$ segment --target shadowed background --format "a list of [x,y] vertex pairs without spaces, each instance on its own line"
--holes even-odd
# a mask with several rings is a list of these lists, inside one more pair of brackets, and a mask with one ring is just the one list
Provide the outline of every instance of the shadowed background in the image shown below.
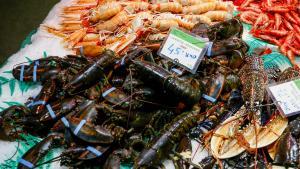
[[0,26],[0,65],[11,55],[18,51],[20,47],[22,42],[30,32],[37,28],[47,15],[51,8],[60,0],[0,0],[0,19],[1,17]]

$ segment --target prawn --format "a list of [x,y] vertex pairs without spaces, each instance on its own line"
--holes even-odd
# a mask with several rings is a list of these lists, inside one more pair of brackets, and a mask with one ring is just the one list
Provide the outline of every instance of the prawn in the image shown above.
[[214,2],[217,0],[177,0],[177,2],[178,2],[184,6],[187,6],[199,4],[207,2]]
[[98,20],[103,20],[103,21],[107,20],[112,17],[121,12],[122,8],[122,7],[119,3],[115,2],[111,2],[100,6],[94,10],[92,10],[90,16],[89,20],[94,23],[100,21]]
[[209,11],[204,14],[203,15],[207,17],[212,21],[222,21],[232,18],[232,14],[231,16],[228,12],[224,11]]
[[159,29],[161,31],[165,31],[169,30],[170,27],[178,27],[179,25],[177,21],[173,19],[174,20],[167,20],[163,19],[161,20],[156,20],[152,21],[151,27]]
[[149,7],[150,9],[150,4],[148,2],[140,1],[132,1],[130,2],[121,2],[122,5],[126,5],[126,9],[128,10],[141,11],[146,11]]
[[164,12],[180,13],[181,13],[183,9],[182,5],[180,3],[174,2],[170,2],[166,3],[162,3],[154,4],[151,6],[151,8],[153,11]]
[[186,14],[201,14],[206,12],[215,10],[216,6],[216,2],[206,2],[208,3],[203,3],[198,5],[194,5],[186,7],[183,8],[183,13]]
[[128,18],[127,12],[123,11],[122,11],[109,20],[102,23],[98,23],[96,26],[96,29],[99,30],[104,30],[111,31],[115,30],[118,26],[124,24],[128,21],[129,17]]
[[215,10],[221,10],[228,11],[232,11],[234,7],[232,2],[227,1],[225,2],[221,1],[217,1],[216,4]]
[[74,47],[79,41],[81,41],[86,34],[87,29],[85,28],[81,29],[79,29],[75,31],[66,38],[65,41],[68,42],[69,45],[67,46],[70,48]]
[[195,24],[199,22],[209,24],[207,25],[211,25],[212,22],[210,18],[205,15],[184,15],[183,18],[184,18],[191,22]]

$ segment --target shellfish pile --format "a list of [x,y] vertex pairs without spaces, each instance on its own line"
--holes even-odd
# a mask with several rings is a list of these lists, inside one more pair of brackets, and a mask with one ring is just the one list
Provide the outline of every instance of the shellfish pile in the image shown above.
[[[23,105],[11,106],[0,113],[1,121],[1,137],[12,140],[19,139],[21,134],[29,134],[45,138],[24,154],[18,161],[18,168],[34,168],[47,164],[39,162],[48,152],[55,148],[59,147],[63,149],[62,154],[47,163],[57,160],[63,165],[72,168],[94,168],[100,166],[105,169],[118,168],[123,164],[130,165],[134,168],[161,168],[165,167],[188,168],[270,168],[274,165],[293,167],[299,167],[300,117],[296,116],[288,119],[280,114],[266,93],[266,87],[269,83],[286,80],[300,76],[300,70],[295,67],[291,67],[282,72],[274,68],[265,69],[261,56],[265,54],[265,49],[257,49],[251,54],[247,54],[249,47],[241,38],[243,27],[239,19],[235,18],[212,25],[199,22],[190,31],[214,42],[211,48],[210,56],[205,56],[195,74],[188,72],[171,61],[156,55],[156,50],[139,46],[128,48],[126,55],[120,59],[113,50],[107,49],[95,57],[86,57],[79,55],[70,55],[62,57],[52,56],[36,60],[28,64],[16,65],[13,70],[13,76],[17,79],[24,82],[38,83],[43,86],[39,94],[31,98]],[[193,158],[201,152],[208,152],[200,158]],[[190,143],[196,143],[196,148]],[[166,165],[165,160],[170,161]]]
[[120,55],[124,55],[130,46],[159,47],[159,43],[155,43],[162,40],[166,37],[170,27],[179,27],[190,31],[196,23],[201,22],[211,25],[217,22],[226,20],[232,18],[232,14],[233,6],[232,2],[225,2],[217,0],[180,0],[171,2],[167,1],[124,1],[74,0],[73,4],[66,7],[62,10],[60,27],[55,29],[50,26],[46,26],[48,31],[62,37],[66,43],[66,47],[79,51],[81,49],[85,56],[94,56],[98,55],[106,49],[110,49]]

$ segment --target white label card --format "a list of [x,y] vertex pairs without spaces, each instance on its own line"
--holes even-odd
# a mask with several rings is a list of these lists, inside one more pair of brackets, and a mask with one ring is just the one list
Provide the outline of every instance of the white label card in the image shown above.
[[176,28],[172,28],[169,33],[169,34],[164,43],[161,47],[158,54],[163,57],[167,58],[171,60],[175,63],[193,73],[195,73],[201,61],[205,54],[207,49],[208,41],[204,39],[197,37],[180,30]]
[[282,113],[286,116],[291,116],[300,113],[300,79],[296,79],[296,80],[289,81],[284,83],[276,84],[268,87],[268,91],[272,98],[275,103],[276,101],[276,104],[281,113]]

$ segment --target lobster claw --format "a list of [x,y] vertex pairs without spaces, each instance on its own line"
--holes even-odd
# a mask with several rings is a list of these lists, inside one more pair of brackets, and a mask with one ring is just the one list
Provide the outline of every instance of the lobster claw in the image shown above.
[[111,135],[110,131],[100,126],[94,126],[89,122],[88,122],[85,120],[81,120],[78,118],[74,118],[74,117],[69,119],[69,123],[70,129],[73,133],[76,136],[80,139],[92,144],[109,144],[113,142],[114,140],[113,136]]
[[18,131],[15,131],[19,128],[18,127],[15,123],[17,122],[17,123],[21,122],[21,125],[23,122],[27,122],[26,117],[26,116],[30,115],[31,112],[30,111],[27,107],[19,105],[14,105],[4,110],[0,113],[1,117],[1,129],[0,127],[1,132],[4,136],[4,138],[8,138],[13,139],[16,137],[18,137]]
[[70,159],[86,161],[90,160],[94,160],[101,157],[108,152],[109,152],[110,146],[88,146],[84,147],[72,147],[63,152],[63,155],[72,158]]
[[83,69],[78,75],[71,79],[69,83],[68,83],[63,87],[65,91],[66,91],[71,95],[73,95],[91,87],[95,85],[103,78],[104,78],[104,69],[114,64],[116,60],[116,58],[114,52],[109,50],[106,50],[98,60],[91,65]]
[[45,156],[51,149],[58,145],[62,145],[64,136],[61,134],[53,133],[47,136],[47,137],[37,144],[35,145],[26,152],[18,162],[18,169],[24,169],[37,167],[35,165],[37,164],[39,160]]
[[47,123],[55,121],[56,119],[60,119],[61,117],[66,115],[79,105],[78,104],[83,102],[83,98],[78,96],[76,96],[72,98],[68,98],[51,103],[47,105],[46,106],[47,109],[43,109],[45,110],[40,114],[42,114],[39,118],[39,122],[43,123]]
[[21,81],[28,82],[43,82],[57,75],[61,70],[61,65],[59,64],[61,60],[62,59],[56,56],[48,56],[50,57],[35,60],[29,65],[19,65],[13,68],[13,72],[12,73],[15,78]]

